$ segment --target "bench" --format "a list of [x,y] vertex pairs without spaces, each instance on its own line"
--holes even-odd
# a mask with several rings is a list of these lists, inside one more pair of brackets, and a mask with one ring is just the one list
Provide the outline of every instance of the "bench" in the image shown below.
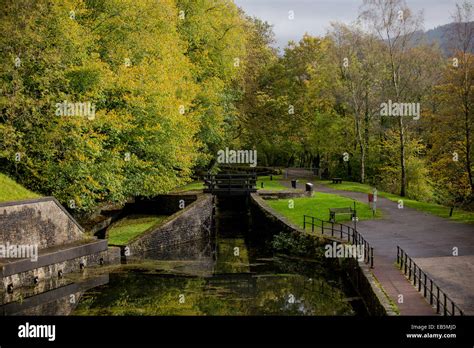
[[332,183],[334,184],[341,183],[342,185],[342,178],[332,178]]
[[351,215],[352,218],[356,217],[356,211],[350,207],[346,208],[329,208],[329,212],[330,216],[329,220],[332,222],[335,222],[336,220],[336,214],[342,215],[346,214]]

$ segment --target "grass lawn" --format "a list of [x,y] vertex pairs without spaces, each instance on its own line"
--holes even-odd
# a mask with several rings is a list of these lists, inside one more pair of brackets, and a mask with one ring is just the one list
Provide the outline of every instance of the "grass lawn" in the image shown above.
[[[271,207],[289,219],[293,223],[303,228],[303,215],[310,215],[326,221],[329,221],[329,208],[345,208],[354,206],[354,200],[333,194],[315,192],[314,196],[312,197],[293,198],[294,204],[293,208],[289,208],[289,199],[271,200],[267,200],[266,203]],[[356,202],[357,217],[361,220],[373,219],[372,211],[366,203]],[[350,222],[351,218],[350,215],[336,215],[336,222]],[[381,217],[381,213],[378,211],[375,217]]]
[[[465,223],[474,223],[474,212],[463,211],[455,208],[452,217],[449,217],[450,207],[443,206],[438,204],[422,202],[406,198],[393,194],[381,191],[378,191],[378,196],[386,198],[397,203],[402,198],[404,206],[412,208],[455,221]],[[331,188],[341,190],[367,193],[372,192],[373,188],[370,185],[353,182],[344,182],[341,184],[334,184],[330,181],[319,181],[319,182],[326,185]]]
[[108,238],[109,244],[114,245],[125,245],[131,240],[135,237],[141,234],[147,230],[151,227],[167,218],[167,216],[134,215],[130,215],[121,220],[114,223],[108,231]]
[[288,190],[289,188],[281,184],[278,180],[282,180],[282,175],[273,175],[273,180],[270,180],[270,176],[264,176],[258,177],[257,184],[257,189],[262,189],[261,186],[262,181],[264,185],[263,189],[266,190],[271,190],[275,191]]
[[4,174],[0,174],[0,202],[12,201],[19,200],[31,199],[40,197],[40,195],[30,191],[14,181]]

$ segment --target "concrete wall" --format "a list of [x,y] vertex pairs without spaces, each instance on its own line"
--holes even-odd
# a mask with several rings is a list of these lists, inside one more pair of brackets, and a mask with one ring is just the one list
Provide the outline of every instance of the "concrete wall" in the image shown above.
[[148,250],[155,249],[162,249],[165,247],[185,243],[204,238],[209,236],[211,232],[213,208],[213,199],[212,195],[202,194],[196,200],[185,208],[170,216],[161,224],[157,227],[148,231],[129,242],[127,246],[131,257],[143,254]]
[[0,203],[0,244],[5,244],[7,243],[21,245],[38,245],[38,249],[42,249],[78,241],[83,239],[83,230],[64,208],[63,208],[55,198],[51,197],[47,197],[39,199],[15,202]]
[[[346,271],[351,282],[363,300],[370,315],[395,315],[390,304],[390,301],[386,294],[383,292],[369,268],[364,262],[359,262],[353,258],[343,260],[342,265]],[[269,224],[276,234],[280,231],[295,233],[307,233],[292,223],[283,216],[267,205],[264,200],[257,193],[251,194],[251,204],[252,214],[257,214],[258,219],[265,219],[267,225]],[[318,245],[323,246],[329,243],[336,242],[340,243],[341,241],[337,239],[320,235],[311,235],[318,240]]]

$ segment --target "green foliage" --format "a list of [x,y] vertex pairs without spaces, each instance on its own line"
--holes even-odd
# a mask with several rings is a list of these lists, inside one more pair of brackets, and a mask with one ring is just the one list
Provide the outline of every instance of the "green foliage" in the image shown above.
[[[251,25],[231,1],[154,1],[112,0],[107,2],[70,0],[54,2],[28,0],[20,3],[5,2],[0,15],[0,28],[4,34],[0,39],[5,59],[1,60],[0,87],[0,162],[3,170],[15,176],[23,184],[36,191],[55,196],[63,203],[74,208],[76,213],[89,213],[102,202],[122,203],[130,196],[151,196],[169,191],[190,181],[192,170],[196,165],[205,166],[226,138],[227,120],[231,120],[236,112],[235,104],[240,95],[239,78],[245,65],[246,39],[245,27]],[[95,105],[95,117],[59,116],[56,104],[64,102],[89,102]],[[242,66],[234,67],[234,59],[240,57]],[[17,153],[21,155],[20,162],[14,161]],[[15,64],[17,56],[21,63]]]
[[274,236],[271,242],[272,247],[276,252],[288,254],[294,256],[317,257],[321,257],[323,253],[322,249],[318,247],[317,241],[315,238],[305,234],[285,232],[281,232]]

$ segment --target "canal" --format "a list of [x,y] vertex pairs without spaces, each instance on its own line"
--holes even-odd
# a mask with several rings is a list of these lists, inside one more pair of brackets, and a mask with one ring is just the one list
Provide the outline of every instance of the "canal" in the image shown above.
[[[274,244],[280,231],[271,231],[264,221],[257,221],[248,208],[248,200],[234,197],[230,200],[218,199],[212,232],[208,238],[174,247],[147,251],[146,258],[128,258],[125,264],[86,268],[80,273],[65,274],[63,278],[45,283],[40,290],[36,287],[24,291],[17,300],[0,307],[4,315],[69,315],[84,316],[127,315],[233,315],[237,316],[256,315],[342,315],[346,316],[367,315],[364,305],[353,289],[344,270],[339,267],[338,260],[326,259],[321,250],[316,250],[312,255],[289,253],[282,252],[281,244],[285,239],[280,238],[279,247]],[[290,240],[284,243],[296,243]]]
[[184,245],[169,253],[156,252],[160,259],[137,260],[110,271],[108,283],[88,290],[82,296],[72,315],[366,315],[364,307],[353,291],[343,271],[323,258],[312,259],[294,258],[281,254],[277,254],[272,246],[272,234],[252,229],[252,218],[245,201],[234,198],[230,201],[218,200],[214,231],[210,239]]

